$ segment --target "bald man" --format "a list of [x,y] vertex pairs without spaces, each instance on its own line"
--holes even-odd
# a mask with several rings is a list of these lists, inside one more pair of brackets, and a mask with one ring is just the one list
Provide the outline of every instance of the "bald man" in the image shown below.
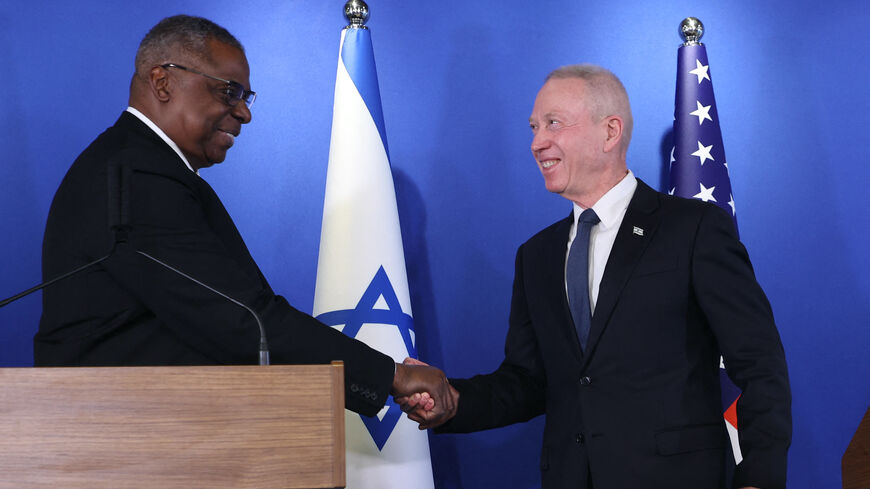
[[632,114],[624,85],[609,71],[591,64],[562,67],[551,73],[538,94],[529,121],[533,136],[531,149],[548,189],[572,202],[572,214],[533,236],[518,249],[504,362],[493,373],[466,379],[451,379],[458,408],[456,415],[412,411],[429,402],[422,394],[399,400],[412,418],[441,432],[461,433],[494,428],[547,415],[540,464],[543,489],[682,489],[719,488],[725,485],[725,461],[731,450],[721,412],[718,357],[723,354],[730,378],[743,390],[737,410],[743,460],[734,476],[734,487],[785,488],[787,451],[791,436],[790,393],[784,353],[769,304],[756,280],[745,248],[739,242],[730,216],[712,204],[668,196],[654,191],[627,169],[626,157],[632,130]]

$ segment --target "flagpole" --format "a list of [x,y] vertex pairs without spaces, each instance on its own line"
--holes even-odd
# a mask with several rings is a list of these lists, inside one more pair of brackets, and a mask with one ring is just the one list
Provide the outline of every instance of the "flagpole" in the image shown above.
[[690,46],[701,45],[700,40],[704,32],[704,28],[703,24],[699,19],[692,17],[688,17],[682,21],[680,25],[680,33],[684,40],[683,46]]
[[[313,310],[313,315],[327,326],[336,328],[346,335],[361,341],[400,362],[407,357],[417,357],[416,340],[395,191],[371,33],[366,24],[370,14],[369,6],[362,0],[350,0],[344,4],[343,13],[348,23],[342,30],[336,74],[332,124]],[[434,484],[427,435],[402,413],[398,405],[389,399],[383,409],[373,418],[345,412],[347,489],[404,489],[412,480],[416,489],[434,489]]]
[[354,28],[369,29],[364,25],[369,17],[369,11],[368,6],[363,0],[348,0],[344,7],[344,14],[349,23],[345,28]]
[[[700,41],[705,31],[703,23],[697,18],[688,17],[679,24],[679,33],[684,42],[678,47],[677,80],[675,98],[674,127],[674,149],[671,157],[668,193],[681,197],[697,199],[712,203],[727,211],[732,217],[736,230],[737,222],[728,165],[725,155],[718,112],[714,96],[711,73],[706,48]],[[739,445],[736,409],[740,391],[729,379],[720,356],[720,376],[725,424],[730,438],[735,462],[739,463],[742,459]]]

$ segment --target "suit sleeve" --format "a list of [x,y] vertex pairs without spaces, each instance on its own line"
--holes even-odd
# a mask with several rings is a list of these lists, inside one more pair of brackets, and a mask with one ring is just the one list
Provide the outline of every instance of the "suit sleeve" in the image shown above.
[[232,364],[256,364],[259,329],[249,312],[201,286],[139,254],[143,251],[253,308],[262,317],[274,363],[319,364],[341,359],[345,362],[346,404],[349,409],[372,416],[384,405],[391,386],[395,367],[390,358],[296,310],[283,298],[274,294],[249,256],[239,237],[237,249],[227,249],[234,243],[204,210],[202,189],[192,187],[190,183],[164,174],[134,171],[131,186],[131,213],[133,226],[128,242],[121,245],[104,265],[118,285],[134,296],[189,348],[215,363]]
[[509,326],[505,346],[505,359],[495,372],[466,379],[450,379],[451,383],[460,393],[457,415],[436,432],[464,433],[500,427],[527,420],[544,413],[546,384],[536,336],[529,314],[523,277],[523,246],[517,252]]
[[736,468],[734,487],[754,486],[766,489],[785,488],[787,453],[791,438],[791,399],[785,355],[769,303],[756,279],[746,251],[738,239],[730,216],[720,209],[710,205],[701,221],[693,254],[693,284],[696,297],[716,337],[729,376],[742,391],[737,407],[739,439],[743,460]]

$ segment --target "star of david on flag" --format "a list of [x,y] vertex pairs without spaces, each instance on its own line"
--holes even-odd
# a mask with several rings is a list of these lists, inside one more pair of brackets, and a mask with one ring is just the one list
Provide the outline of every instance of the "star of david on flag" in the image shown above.
[[[726,210],[733,218],[736,229],[736,209],[733,198],[727,161],[725,155],[706,49],[703,44],[681,46],[678,51],[678,59],[674,123],[674,147],[671,151],[668,194],[711,202]],[[729,434],[736,463],[740,463],[742,459],[738,441],[736,407],[740,392],[727,376],[724,365],[720,363],[720,377],[722,389],[723,413]]]
[[[329,326],[344,325],[342,331],[345,335],[356,338],[364,324],[370,324],[388,327],[395,326],[401,335],[409,356],[416,358],[416,350],[413,340],[413,320],[411,316],[403,312],[393,287],[383,267],[380,267],[371,282],[354,308],[323,313],[316,318]],[[402,414],[400,407],[390,399],[387,411],[382,417],[372,418],[360,416],[363,422],[380,451],[384,446]]]
[[[417,350],[395,191],[391,170],[370,30],[362,26],[345,28],[342,32],[335,88],[332,127],[313,313],[316,318],[401,362],[406,357],[416,357]],[[351,489],[404,489],[410,479],[422,489],[434,488],[427,433],[419,430],[391,399],[375,418],[345,411],[347,487]]]

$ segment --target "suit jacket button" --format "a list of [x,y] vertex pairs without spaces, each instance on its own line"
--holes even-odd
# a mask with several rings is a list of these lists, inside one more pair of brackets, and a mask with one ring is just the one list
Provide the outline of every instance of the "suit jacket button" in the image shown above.
[[584,441],[584,437],[582,433],[578,433],[576,434],[575,435],[575,440],[577,444],[581,444],[582,445]]
[[590,377],[586,376],[582,377],[581,376],[580,381],[581,385],[589,385],[592,383],[592,379]]

